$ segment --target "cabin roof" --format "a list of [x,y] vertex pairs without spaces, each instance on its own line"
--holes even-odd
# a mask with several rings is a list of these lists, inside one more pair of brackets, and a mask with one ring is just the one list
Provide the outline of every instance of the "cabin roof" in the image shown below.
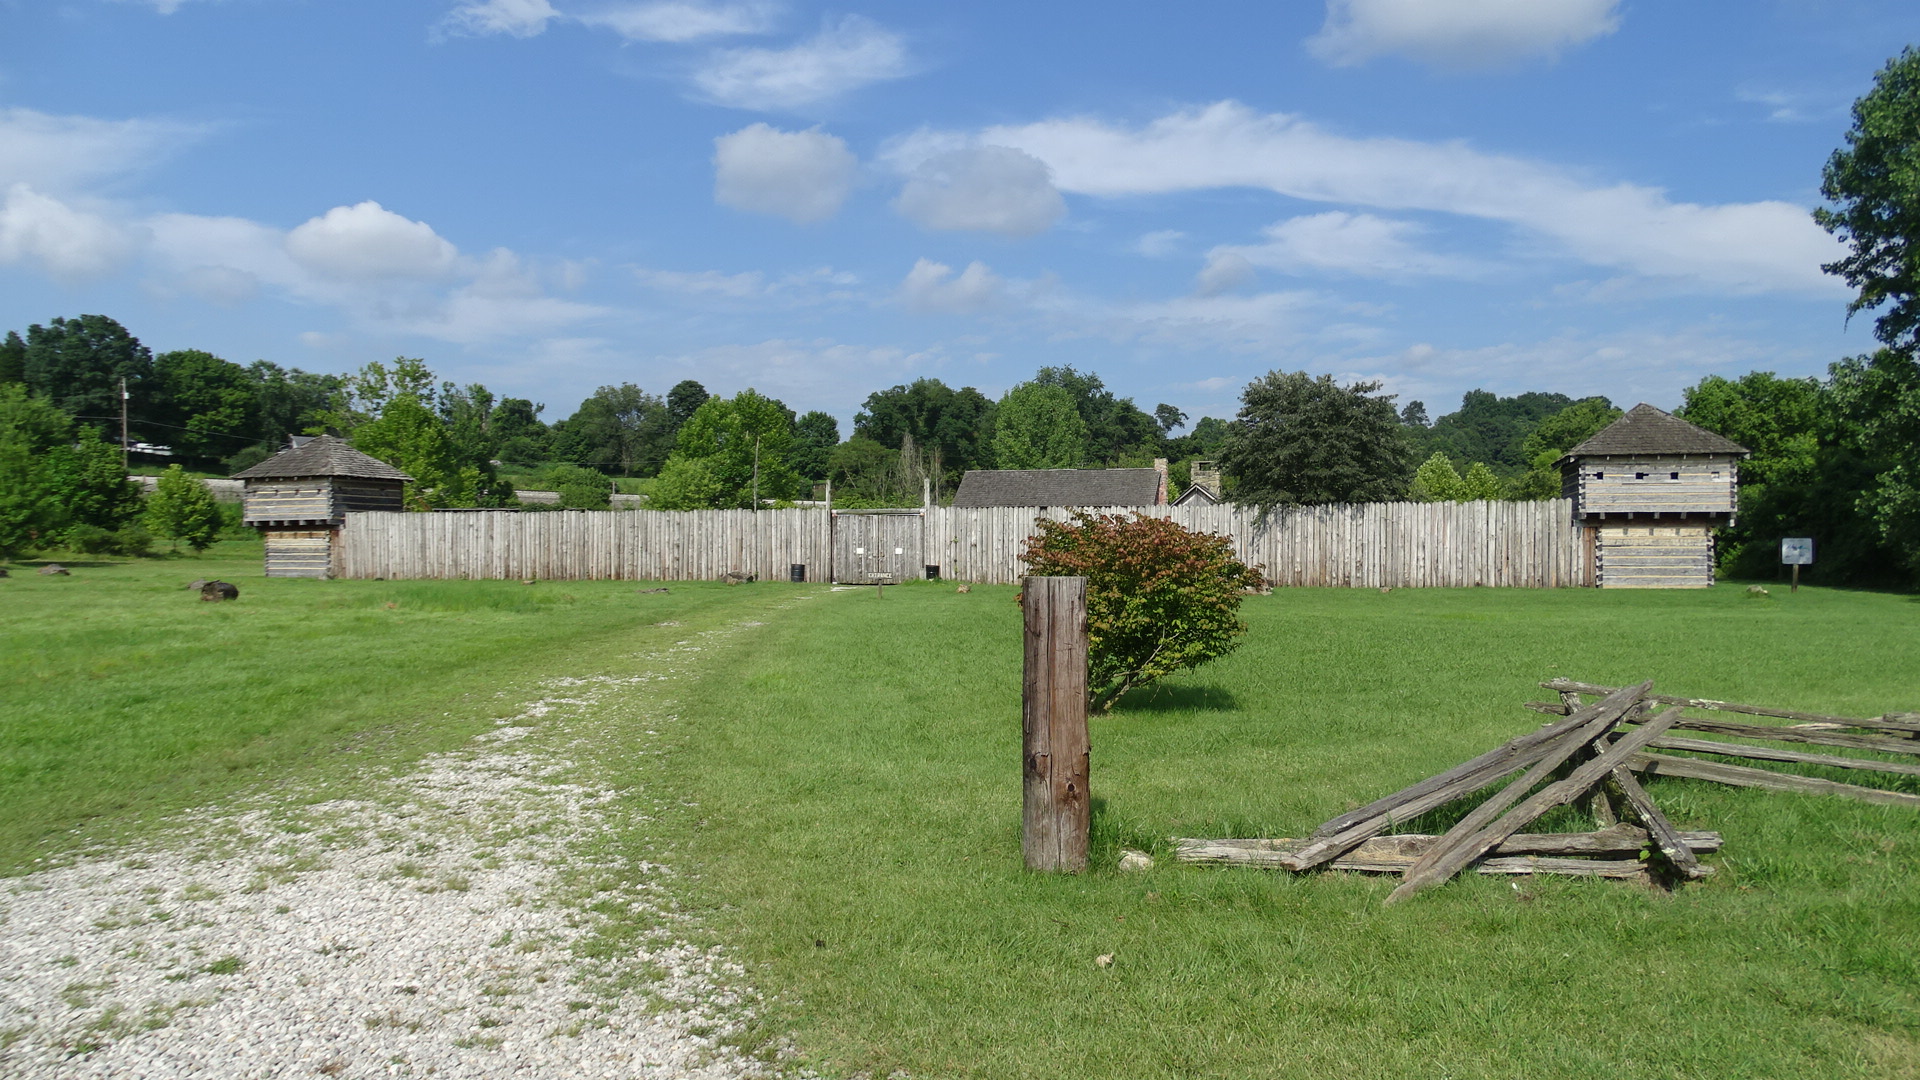
[[232,475],[237,479],[275,479],[317,477],[345,477],[386,480],[411,481],[412,477],[385,462],[354,449],[346,440],[324,435],[308,439],[304,443]]
[[1568,451],[1560,461],[1590,456],[1743,455],[1750,453],[1748,449],[1730,440],[1642,402],[1607,427]]
[[1160,473],[1154,468],[1121,468],[1109,469],[971,470],[965,473],[951,505],[957,508],[1017,507],[1094,507],[1155,505],[1160,493]]

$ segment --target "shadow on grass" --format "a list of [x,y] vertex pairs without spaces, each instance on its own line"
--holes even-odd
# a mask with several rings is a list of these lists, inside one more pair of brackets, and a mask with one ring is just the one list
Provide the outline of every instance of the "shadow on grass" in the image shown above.
[[1240,702],[1231,690],[1215,686],[1188,685],[1157,686],[1130,691],[1115,703],[1114,712],[1167,713],[1189,711],[1231,711],[1240,708]]

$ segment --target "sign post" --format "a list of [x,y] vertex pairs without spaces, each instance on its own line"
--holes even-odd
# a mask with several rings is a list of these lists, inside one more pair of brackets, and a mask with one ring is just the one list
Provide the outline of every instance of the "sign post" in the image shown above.
[[1813,540],[1809,538],[1782,538],[1781,543],[1781,563],[1792,567],[1792,584],[1789,592],[1797,592],[1799,574],[1801,565],[1811,565],[1813,561]]

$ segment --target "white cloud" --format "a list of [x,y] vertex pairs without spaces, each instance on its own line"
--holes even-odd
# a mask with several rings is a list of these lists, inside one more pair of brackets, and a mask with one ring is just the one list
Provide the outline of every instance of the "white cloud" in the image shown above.
[[674,43],[683,43],[714,37],[762,33],[773,27],[775,10],[771,4],[752,4],[714,5],[668,0],[664,2],[619,5],[576,16],[582,24],[610,29],[629,40]]
[[154,8],[159,15],[170,15],[176,12],[187,0],[121,0],[127,2],[137,3]]
[[[1659,189],[1630,184],[1593,187],[1550,165],[1477,151],[1462,143],[1337,136],[1293,115],[1257,113],[1234,101],[1171,114],[1134,130],[1078,118],[986,129],[971,138],[980,143],[1018,147],[1047,163],[1059,190],[1107,198],[1233,187],[1264,188],[1292,198],[1382,209],[1435,211],[1503,222],[1547,239],[1567,254],[1593,264],[1739,294],[1782,290],[1830,296],[1846,291],[1818,268],[1842,255],[1839,243],[1812,223],[1805,208],[1778,201],[1709,205],[1671,202]],[[895,158],[963,137],[922,132],[889,148]]]
[[798,132],[781,131],[761,122],[715,140],[715,200],[720,204],[747,211],[781,216],[797,223],[817,222],[835,215],[850,193],[859,162],[841,139],[816,129]]
[[695,272],[669,271],[640,268],[635,271],[636,276],[643,285],[660,291],[699,296],[712,296],[740,299],[760,296],[767,290],[764,275],[756,271],[727,274],[713,270]]
[[1236,289],[1252,280],[1256,274],[1256,268],[1246,256],[1235,250],[1218,248],[1208,254],[1206,262],[1196,279],[1196,293],[1201,296],[1215,296]]
[[1135,243],[1134,250],[1147,257],[1159,258],[1169,256],[1178,250],[1182,241],[1186,239],[1188,234],[1179,230],[1157,230],[1142,235]]
[[1383,55],[1396,54],[1438,67],[1453,69],[1487,68],[1538,57],[1553,57],[1563,50],[1613,32],[1619,26],[1618,0],[1328,0],[1327,19],[1320,32],[1306,43],[1313,55],[1335,66],[1357,65]]
[[24,108],[0,108],[0,184],[24,182],[41,191],[59,192],[134,172],[205,135],[206,127],[161,120],[101,120],[87,117],[51,115]]
[[536,36],[544,32],[549,22],[563,16],[546,0],[465,0],[448,13],[442,25],[449,32],[476,35],[504,34],[523,38]]
[[286,250],[301,265],[324,276],[352,280],[395,278],[436,278],[452,269],[459,252],[424,222],[414,221],[382,208],[377,202],[365,201],[353,206],[340,206],[293,229],[286,237]]
[[1065,212],[1064,200],[1051,182],[1046,164],[1026,152],[1007,147],[988,145],[948,151],[921,162],[911,173],[894,206],[903,215],[929,229],[996,232],[1008,236],[1029,236],[1048,230]]
[[536,277],[524,267],[516,254],[499,248],[479,262],[470,281],[424,305],[407,309],[390,319],[413,333],[462,344],[548,333],[605,314],[601,308],[548,295]]
[[76,209],[63,202],[40,193],[24,183],[14,183],[0,204],[0,264],[36,262],[55,278],[74,280],[100,276],[121,266],[134,246],[124,229],[95,214]]
[[1249,274],[1255,266],[1296,274],[1328,271],[1378,277],[1400,277],[1416,275],[1469,276],[1480,270],[1474,262],[1424,251],[1411,241],[1425,230],[1415,223],[1338,210],[1284,220],[1264,229],[1265,244],[1216,247],[1209,255],[1208,270],[1234,257],[1245,261]]
[[1001,301],[1005,282],[981,262],[973,261],[955,278],[951,266],[920,258],[900,284],[899,296],[909,309],[916,311],[961,314],[977,313],[995,306]]
[[911,75],[913,67],[904,39],[865,16],[849,15],[827,25],[817,36],[785,49],[733,49],[716,51],[692,78],[703,98],[720,105],[764,111],[795,110],[822,103],[875,82]]

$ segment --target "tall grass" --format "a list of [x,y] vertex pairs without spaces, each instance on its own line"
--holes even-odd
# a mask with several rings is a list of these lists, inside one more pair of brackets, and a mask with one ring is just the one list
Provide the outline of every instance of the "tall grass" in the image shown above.
[[[1302,876],[1177,865],[1164,857],[1168,835],[1302,835],[1320,820],[1471,756],[1538,723],[1518,706],[1554,675],[1616,684],[1651,677],[1662,690],[1856,714],[1920,705],[1920,607],[1911,598],[1817,590],[1752,604],[1735,588],[1679,593],[1496,590],[1284,591],[1248,603],[1252,632],[1242,651],[1093,721],[1096,868],[1082,877],[1027,875],[1019,865],[1019,619],[1008,589],[977,588],[969,595],[913,587],[836,595],[766,632],[755,653],[725,656],[688,705],[685,748],[662,761],[629,763],[627,779],[679,794],[692,807],[629,838],[637,850],[668,848],[695,871],[700,915],[737,949],[776,1002],[768,1031],[793,1030],[810,1059],[832,1075],[1177,1077],[1208,1076],[1702,1077],[1899,1076],[1920,1058],[1920,819],[1909,809],[1655,780],[1655,795],[1683,827],[1724,831],[1717,876],[1671,896],[1606,881],[1462,879],[1391,910],[1379,905],[1391,882],[1338,873]],[[1152,872],[1122,875],[1113,868],[1121,844],[1160,849]]]
[[[668,594],[641,594],[635,582],[397,582],[264,579],[259,542],[218,544],[206,557],[74,561],[70,577],[40,577],[22,565],[0,587],[0,873],[164,821],[169,812],[293,776],[309,782],[399,765],[483,731],[547,676],[595,671],[653,640],[687,630],[655,627],[654,623],[724,621],[758,602],[746,591],[677,582]],[[223,577],[241,588],[238,602],[209,605],[182,587],[193,578]]]

